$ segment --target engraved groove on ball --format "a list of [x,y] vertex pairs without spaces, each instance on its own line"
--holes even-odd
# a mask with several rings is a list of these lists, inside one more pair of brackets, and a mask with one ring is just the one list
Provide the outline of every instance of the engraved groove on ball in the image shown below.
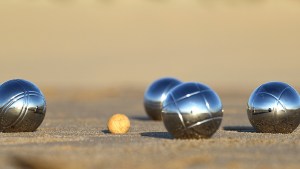
[[222,104],[220,99],[216,93],[212,89],[205,85],[198,83],[190,82],[179,85],[170,91],[167,97],[163,103],[163,108],[162,115],[164,124],[166,128],[171,134],[175,138],[186,139],[193,138],[191,139],[207,138],[211,137],[219,127],[221,123],[223,114],[222,109]]
[[170,97],[171,96],[178,111],[177,113],[178,117],[180,120],[184,128],[186,128],[186,127],[185,123],[181,114],[181,112],[177,104],[177,100],[176,102],[175,99],[172,93],[171,95],[170,93]]
[[[8,114],[8,109],[15,103],[20,100],[23,99],[23,103],[19,117],[16,119],[14,123],[6,126],[4,127],[7,128],[16,125],[23,120],[26,115],[28,111],[29,96],[35,96],[43,98],[44,97],[40,94],[36,92],[32,91],[27,91],[22,93],[21,93],[10,99],[9,101],[4,107],[1,113],[3,113],[3,116],[5,116],[7,112]],[[37,113],[39,112],[34,112]],[[39,114],[41,114],[40,112]],[[42,115],[44,115],[43,113]]]
[[0,86],[0,131],[5,132],[24,132],[33,131],[37,129],[40,125],[45,117],[46,109],[46,102],[44,97],[40,90],[31,82],[20,79],[14,79],[16,80],[11,80],[4,83]]
[[285,83],[279,82],[270,82],[262,85],[253,91],[249,98],[247,112],[249,120],[251,124],[258,132],[271,133],[291,133],[296,129],[300,122],[300,100],[298,92],[292,87]]

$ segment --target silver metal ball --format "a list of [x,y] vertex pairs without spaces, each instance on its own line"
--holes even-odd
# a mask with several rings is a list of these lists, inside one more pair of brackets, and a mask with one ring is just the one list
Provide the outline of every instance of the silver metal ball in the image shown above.
[[212,136],[218,129],[221,123],[223,115],[222,105],[221,101],[219,97],[212,89],[205,85],[198,83],[191,82],[187,83],[184,83],[174,88],[168,93],[167,97],[163,103],[162,115],[164,124],[166,128],[171,134],[174,138],[185,139],[190,139],[208,138]]
[[269,133],[291,133],[296,129],[300,122],[300,100],[298,92],[294,88],[289,85],[285,83],[279,82],[271,82],[264,84],[254,90],[249,99],[247,112],[249,120],[252,125],[258,132]]
[[145,110],[149,117],[150,117],[154,120],[161,120],[162,103],[166,97],[168,92],[173,88],[178,85],[182,83],[182,82],[174,78],[162,78],[155,81],[149,86],[144,95],[144,106]]
[[0,85],[0,132],[28,132],[35,131],[39,127],[43,120],[45,116],[46,110],[46,102],[44,97],[42,93],[37,86],[30,82],[25,80],[17,79],[13,79],[15,80],[10,80]]

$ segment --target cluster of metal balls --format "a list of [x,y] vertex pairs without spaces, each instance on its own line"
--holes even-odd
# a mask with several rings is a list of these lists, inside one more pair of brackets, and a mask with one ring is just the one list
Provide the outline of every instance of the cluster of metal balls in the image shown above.
[[[187,139],[191,138],[195,139],[211,137],[218,129],[220,127],[223,115],[223,109],[221,100],[215,91],[209,87],[201,83],[191,82],[184,83],[174,78],[163,78],[153,82],[146,91],[144,97],[144,105],[146,113],[154,120],[162,120],[167,130],[174,138]],[[298,92],[292,87],[285,83],[279,82],[269,82],[258,87],[251,95],[248,102],[248,106],[247,110],[248,116],[250,122],[257,132],[270,133],[291,133],[297,128],[300,122],[300,100]]]
[[[182,82],[173,78],[162,78],[152,83],[145,92],[144,99],[144,106],[147,113],[153,120],[163,120],[165,126],[174,138],[209,138],[217,131],[221,124],[223,116],[223,109],[221,99],[215,91],[206,85],[195,82]],[[270,133],[291,133],[297,128],[300,122],[300,98],[298,92],[288,84],[280,82],[270,82],[260,86],[253,91],[248,101],[247,108],[247,112],[250,123],[255,128],[257,132]],[[45,97],[36,85],[28,81],[20,79],[14,79],[6,82],[0,85],[0,132],[28,132],[35,131],[41,124],[45,116],[46,110],[46,104]]]

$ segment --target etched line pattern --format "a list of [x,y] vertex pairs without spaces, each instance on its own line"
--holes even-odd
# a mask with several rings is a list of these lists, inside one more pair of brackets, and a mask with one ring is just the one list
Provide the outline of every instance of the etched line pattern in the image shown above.
[[[285,88],[284,88],[279,95],[279,97],[277,97],[274,95],[270,93],[266,92],[259,92],[255,95],[257,96],[259,94],[265,94],[269,96],[270,96],[275,99],[275,105],[279,105],[279,103],[282,107],[284,112],[287,113],[287,110],[285,106],[280,99],[281,99],[281,98],[285,91],[286,93],[287,89],[291,88],[289,86]],[[277,110],[273,112],[273,117],[274,121],[277,121],[278,120],[277,109],[275,109]],[[259,115],[269,113],[271,112],[266,111],[268,112],[256,112],[254,111],[253,115]],[[275,132],[277,131],[275,122],[273,125],[272,125]]]
[[[175,98],[173,95],[172,97],[174,101],[175,102],[179,102],[189,97],[202,93],[212,91],[209,89],[205,89],[207,90],[198,91],[188,94],[187,94],[183,96],[178,99],[175,100]],[[167,105],[171,104],[173,103],[169,103],[165,105],[164,104],[163,108],[169,106]]]
[[7,103],[3,106],[2,111],[3,112],[7,111],[8,108],[17,101],[21,99],[27,94],[27,96],[34,96],[43,97],[40,93],[33,91],[29,91],[27,92],[23,92],[16,95],[9,99]]
[[[265,92],[260,92],[260,93],[268,95],[274,98],[277,102],[274,104],[278,104],[278,103],[283,107],[285,112],[286,112],[286,108],[283,103],[278,99],[280,98],[278,98],[272,94]],[[268,113],[267,111],[266,113]]]
[[[209,103],[204,95],[202,95],[203,100],[204,99],[206,107],[209,113],[211,119],[212,117],[213,119],[213,115],[210,108],[210,104]],[[197,84],[196,86],[198,89],[199,91],[200,89],[198,85]],[[214,122],[213,123],[214,128],[216,128],[216,126]]]
[[[210,116],[210,119],[214,119],[213,116],[212,112],[211,111],[210,106],[207,100],[204,96],[202,96],[204,100],[208,111]],[[217,128],[216,124],[213,122],[214,129],[215,128]]]
[[215,118],[211,118],[204,120],[203,120],[192,125],[187,127],[188,128],[194,128],[192,127],[198,126],[211,121],[216,120],[222,120],[222,117],[213,117]]
[[1,113],[3,118],[8,112],[9,114],[9,110],[14,103],[24,98],[25,98],[23,102],[22,108],[21,108],[19,116],[16,120],[16,121],[11,124],[7,125],[9,126],[4,126],[4,128],[8,128],[12,126],[16,125],[22,121],[25,117],[27,113],[28,109],[29,100],[29,96],[35,96],[44,98],[43,97],[41,94],[34,91],[27,91],[29,92],[24,92],[20,93],[13,97],[4,105]]
[[176,100],[176,102],[178,102],[192,96],[202,93],[207,92],[212,90],[209,89],[205,89],[207,90],[198,91],[188,94],[187,94],[184,96],[183,96]]
[[[287,90],[287,89],[291,88],[289,86],[285,88],[280,94],[277,100],[278,100],[277,105],[280,104],[281,104],[284,109],[283,110],[286,115],[287,113],[287,109],[286,108],[281,101],[282,100],[280,100],[283,95]],[[274,112],[274,117],[277,122],[278,120],[278,114],[277,116],[278,111]],[[277,131],[276,127],[278,126],[275,124],[274,125],[274,130]]]
[[22,122],[26,115],[28,110],[29,100],[29,92],[27,91],[25,91],[24,98],[25,98],[23,102],[22,111],[21,109],[20,115],[15,122],[11,125],[8,127],[14,126]]
[[181,122],[184,127],[185,129],[186,127],[186,126],[183,119],[181,112],[176,101],[175,100],[175,99],[172,93],[170,93],[171,96],[177,109],[177,113],[179,118]]
[[283,89],[278,98],[278,100],[280,100],[285,91],[290,88],[289,86],[287,87],[284,89]]
[[[44,96],[41,91],[37,88],[34,88],[38,91],[32,91],[34,90],[28,91],[29,90],[25,89],[24,84],[26,87],[27,83],[26,84],[23,80],[17,79],[16,82],[21,86],[19,87],[23,88],[23,91],[28,93],[28,96],[36,96],[42,98],[44,102],[44,105],[43,112],[45,112],[46,106],[46,101]],[[36,110],[35,113],[43,115],[45,115],[45,113],[38,113]],[[30,93],[35,93],[38,95],[33,95]],[[28,103],[29,105],[29,101],[28,99]],[[34,87],[34,84],[33,85]]]
[[15,99],[10,99],[9,103],[10,102],[11,102],[9,106],[5,108],[6,110],[5,109],[4,115],[8,113],[8,111],[12,104],[13,104],[18,101],[22,99],[22,98],[25,98],[25,100],[23,99],[23,102],[21,110],[19,115],[15,121],[10,124],[6,126],[5,127],[5,128],[9,128],[17,124],[23,119],[26,114],[27,110],[27,106],[28,102],[27,103],[28,97],[28,91],[25,89],[20,81],[21,80],[15,80],[15,81],[22,89],[22,94],[17,94],[17,96],[15,96]]

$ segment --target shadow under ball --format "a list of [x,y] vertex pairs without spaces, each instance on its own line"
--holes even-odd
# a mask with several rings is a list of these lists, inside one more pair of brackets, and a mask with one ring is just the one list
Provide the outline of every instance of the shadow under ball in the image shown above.
[[182,82],[174,78],[162,78],[155,81],[149,86],[144,95],[144,106],[145,110],[149,117],[153,119],[154,120],[161,120],[162,103],[166,97],[168,92],[173,88],[178,85],[182,83]]
[[203,84],[190,82],[188,83],[184,83],[174,88],[168,93],[167,97],[163,103],[162,116],[164,124],[169,133],[175,138],[184,139],[190,139],[209,138],[217,131],[220,126],[222,119],[223,115],[222,104],[220,99],[218,95],[210,88]]
[[250,122],[257,132],[268,133],[291,133],[296,129],[300,122],[300,100],[298,92],[294,88],[287,84],[282,82],[270,82],[262,85],[253,91],[249,99],[247,112],[248,116]]
[[17,79],[13,79],[15,80],[10,80],[4,83],[0,87],[0,132],[30,132],[34,131],[39,127],[43,120],[45,116],[46,110],[46,102],[44,97],[42,93],[37,86],[30,82],[25,80]]

